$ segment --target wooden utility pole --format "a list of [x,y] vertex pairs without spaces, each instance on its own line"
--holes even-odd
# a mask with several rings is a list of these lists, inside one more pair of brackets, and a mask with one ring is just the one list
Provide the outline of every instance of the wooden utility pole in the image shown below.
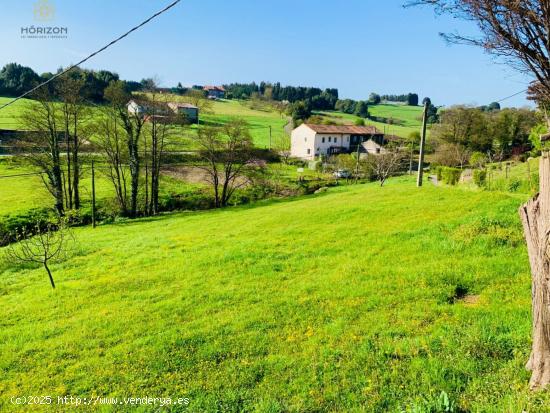
[[96,226],[96,204],[95,183],[95,174],[94,161],[93,159],[91,164],[92,180],[92,227],[95,228]]
[[424,107],[423,118],[422,132],[420,146],[419,163],[418,168],[417,187],[421,187],[423,183],[424,156],[425,144],[426,140],[427,120],[428,110],[430,102],[426,99]]

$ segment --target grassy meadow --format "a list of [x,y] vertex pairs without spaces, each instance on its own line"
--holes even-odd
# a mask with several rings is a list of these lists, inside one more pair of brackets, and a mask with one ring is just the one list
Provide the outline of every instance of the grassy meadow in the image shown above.
[[[403,124],[388,124],[375,121],[369,119],[365,119],[365,124],[374,126],[380,131],[390,135],[394,135],[406,138],[414,131],[420,132],[421,128],[421,121],[416,118],[422,115],[422,107],[416,107],[387,104],[369,106],[369,112],[374,116],[392,118]],[[339,123],[353,124],[359,117],[355,115],[336,111],[322,111],[317,113],[330,120]]]
[[[17,411],[8,401],[11,396],[25,394],[127,397],[150,396],[189,397],[188,412],[440,412],[445,404],[460,412],[550,412],[550,394],[527,392],[528,373],[523,369],[530,349],[530,273],[516,209],[528,195],[432,186],[417,189],[412,178],[395,178],[381,189],[376,183],[336,188],[323,195],[199,213],[185,213],[74,231],[78,242],[69,259],[52,267],[58,290],[51,290],[43,269],[0,264],[0,306],[4,309],[0,322],[0,411]],[[124,411],[117,406],[100,411]],[[80,411],[99,411],[83,405]]]

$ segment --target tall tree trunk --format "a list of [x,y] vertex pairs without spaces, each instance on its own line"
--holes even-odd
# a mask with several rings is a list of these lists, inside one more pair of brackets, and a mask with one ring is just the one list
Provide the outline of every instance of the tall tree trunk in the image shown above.
[[80,209],[80,197],[79,188],[80,168],[79,149],[78,126],[78,121],[77,116],[78,115],[74,114],[74,124],[73,147],[73,184],[73,193],[74,209]]
[[548,243],[550,235],[550,156],[549,152],[543,152],[540,161],[540,191],[537,195],[525,204],[521,206],[519,211],[523,225],[528,251],[532,276],[532,348],[530,357],[526,367],[532,374],[529,385],[531,389],[542,389],[550,383],[550,256],[548,252]]

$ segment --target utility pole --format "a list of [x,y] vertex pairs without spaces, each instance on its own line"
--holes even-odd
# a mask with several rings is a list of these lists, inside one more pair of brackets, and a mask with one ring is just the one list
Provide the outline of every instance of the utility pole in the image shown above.
[[92,180],[92,227],[95,228],[96,226],[96,204],[95,183],[95,176],[94,161],[93,159],[91,164]]
[[426,99],[424,107],[423,118],[422,132],[420,146],[419,162],[418,169],[417,183],[417,187],[421,187],[423,183],[423,178],[424,156],[425,144],[426,140],[427,118],[428,110],[430,102]]

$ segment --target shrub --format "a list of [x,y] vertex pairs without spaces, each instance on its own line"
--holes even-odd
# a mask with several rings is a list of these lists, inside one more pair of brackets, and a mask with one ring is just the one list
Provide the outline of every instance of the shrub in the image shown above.
[[511,192],[517,192],[521,185],[521,182],[517,179],[513,179],[509,182],[508,187],[508,191]]
[[354,123],[357,126],[364,126],[365,124],[365,120],[363,118],[359,118],[355,120]]
[[455,185],[459,182],[462,171],[463,170],[461,170],[457,168],[445,167],[440,167],[441,171],[442,181],[449,185]]
[[474,170],[473,175],[473,179],[475,184],[480,188],[485,187],[486,183],[487,173],[485,170]]

